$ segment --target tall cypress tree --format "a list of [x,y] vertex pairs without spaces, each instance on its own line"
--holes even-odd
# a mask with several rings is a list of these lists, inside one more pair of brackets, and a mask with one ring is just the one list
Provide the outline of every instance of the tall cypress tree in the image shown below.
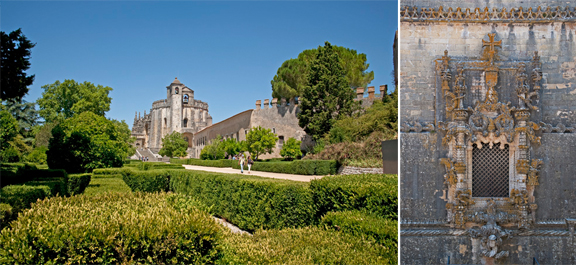
[[318,47],[318,53],[315,60],[311,64],[306,86],[301,98],[300,111],[298,115],[299,125],[310,135],[316,140],[322,138],[324,134],[330,131],[334,122],[344,115],[348,116],[355,110],[356,104],[354,100],[354,91],[350,88],[340,63],[339,57],[329,42],[325,42],[325,47]]
[[20,29],[19,29],[7,34],[0,32],[1,46],[0,45],[1,63],[1,88],[0,100],[14,99],[19,102],[28,92],[28,87],[34,82],[34,75],[27,76],[25,72],[30,66],[29,58],[30,60],[31,50],[35,45],[23,35]]

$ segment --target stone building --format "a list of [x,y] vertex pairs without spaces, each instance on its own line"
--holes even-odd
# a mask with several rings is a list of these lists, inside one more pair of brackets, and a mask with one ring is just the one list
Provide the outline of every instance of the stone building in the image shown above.
[[[175,131],[182,133],[188,143],[187,153],[193,158],[199,158],[201,150],[220,134],[224,139],[233,138],[239,141],[246,140],[246,135],[250,128],[260,126],[271,130],[277,135],[279,139],[272,153],[262,155],[258,158],[264,159],[280,157],[280,151],[285,140],[292,137],[303,142],[303,148],[311,144],[310,139],[299,125],[297,115],[299,111],[297,99],[271,99],[264,99],[262,108],[262,101],[257,99],[255,109],[246,110],[212,125],[212,118],[208,113],[208,104],[194,99],[194,91],[182,84],[179,80],[175,79],[167,88],[167,99],[155,101],[149,114],[139,115],[135,117],[131,135],[136,138],[137,156],[146,156],[150,158],[161,158],[158,154],[162,144],[162,137]],[[365,88],[357,88],[357,101],[361,101],[362,107],[368,107],[372,105],[375,99],[380,98],[387,92],[387,86],[383,84],[380,88],[380,94],[375,94],[375,86],[367,87],[368,96],[364,98]]]
[[401,188],[401,263],[406,264],[531,264],[536,260],[541,264],[576,264],[576,128],[576,45],[573,37],[576,32],[576,3],[563,1],[534,1],[491,0],[479,1],[402,0],[401,5],[400,48]]
[[[145,111],[142,117],[138,112],[134,119],[134,123],[132,129],[132,136],[136,138],[135,146],[139,149],[144,149],[153,153],[157,154],[161,147],[162,143],[162,138],[166,135],[176,131],[182,134],[189,143],[189,147],[192,147],[193,134],[198,131],[208,126],[212,125],[212,118],[208,112],[208,104],[194,98],[194,91],[183,84],[176,78],[170,85],[166,87],[166,99],[158,100],[153,103],[149,115]],[[151,156],[149,153],[141,154],[144,156]]]

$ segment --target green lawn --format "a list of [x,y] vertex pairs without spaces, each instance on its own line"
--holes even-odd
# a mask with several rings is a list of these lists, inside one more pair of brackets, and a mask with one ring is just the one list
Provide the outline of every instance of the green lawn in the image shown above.
[[93,177],[90,183],[84,192],[85,196],[91,196],[109,191],[116,192],[131,192],[131,190],[125,183],[121,178],[95,178]]

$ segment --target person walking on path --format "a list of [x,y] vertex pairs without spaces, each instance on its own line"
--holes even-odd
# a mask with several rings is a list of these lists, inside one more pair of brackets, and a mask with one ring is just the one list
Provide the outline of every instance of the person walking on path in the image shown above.
[[247,160],[248,170],[249,170],[248,174],[250,174],[251,170],[251,166],[252,166],[254,162],[251,158],[251,156],[248,156],[248,162]]
[[244,154],[240,154],[242,155],[239,158],[239,162],[241,169],[241,173],[243,173],[243,168],[245,161]]

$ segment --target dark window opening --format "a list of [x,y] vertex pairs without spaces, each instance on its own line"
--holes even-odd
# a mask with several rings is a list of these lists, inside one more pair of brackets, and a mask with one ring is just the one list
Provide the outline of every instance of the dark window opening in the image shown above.
[[476,144],[474,146],[472,152],[472,197],[509,197],[509,148],[506,144],[504,149],[500,149],[500,143],[490,148],[488,144],[482,144],[482,148],[478,148]]

